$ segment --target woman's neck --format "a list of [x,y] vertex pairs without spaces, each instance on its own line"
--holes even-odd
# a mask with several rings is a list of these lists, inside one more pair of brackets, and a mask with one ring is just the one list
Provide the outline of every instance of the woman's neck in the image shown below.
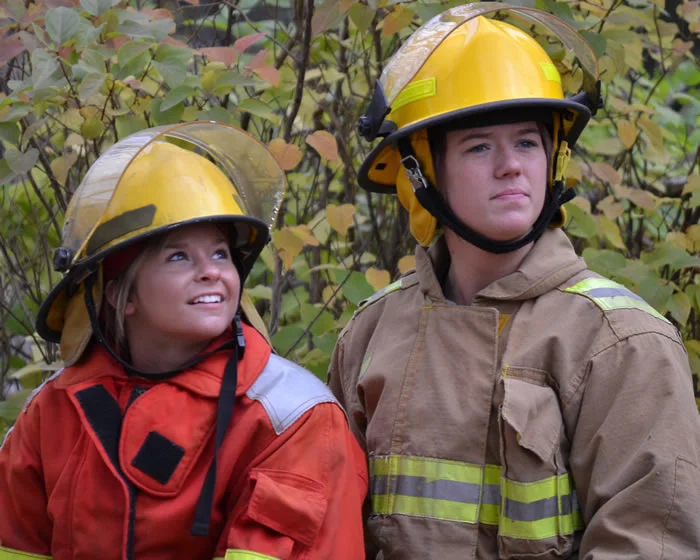
[[135,369],[147,373],[161,373],[179,369],[207,347],[210,341],[188,344],[167,340],[159,341],[152,338],[146,339],[136,336],[128,336],[129,344],[130,363]]
[[478,292],[494,282],[514,272],[520,265],[532,247],[532,243],[512,252],[500,254],[489,253],[465,241],[447,229],[445,233],[445,239],[450,256],[451,262],[443,287],[444,294],[447,298],[461,305],[471,305],[474,297]]

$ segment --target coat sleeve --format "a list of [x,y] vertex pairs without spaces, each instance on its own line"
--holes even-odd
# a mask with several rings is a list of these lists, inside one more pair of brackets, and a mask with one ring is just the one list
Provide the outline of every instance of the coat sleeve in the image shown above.
[[47,512],[47,497],[43,479],[42,464],[37,450],[39,427],[37,407],[32,407],[28,412],[21,414],[0,448],[0,513],[0,557],[4,557],[2,552],[17,551],[46,555],[50,554],[50,546],[52,531],[52,524]]
[[367,478],[365,456],[350,432],[342,409],[335,402],[315,405],[290,428],[278,437],[249,472],[248,480],[241,494],[223,537],[226,559],[249,560],[254,558],[291,559],[325,559],[352,560],[364,558],[361,508],[366,494]]
[[700,417],[693,398],[692,382],[686,353],[680,341],[657,332],[647,332],[628,337],[601,351],[591,361],[579,391],[581,403],[571,449],[571,465],[586,526],[581,544],[580,559],[585,560],[620,560],[638,558],[685,560],[697,559],[700,548]]
[[[350,371],[344,359],[346,332],[343,331],[334,350],[328,374],[328,386],[341,405],[347,412],[350,428],[363,450],[366,454],[366,439],[365,435],[366,425],[366,418],[363,411],[355,388],[359,372]],[[368,559],[376,558],[380,550],[373,541],[367,528],[367,520],[372,510],[371,495],[368,491],[367,497],[363,505],[363,512],[365,543],[365,554]]]

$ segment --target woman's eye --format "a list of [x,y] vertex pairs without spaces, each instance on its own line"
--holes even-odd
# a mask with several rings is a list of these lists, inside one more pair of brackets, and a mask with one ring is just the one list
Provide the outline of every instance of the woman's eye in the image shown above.
[[469,153],[477,153],[485,151],[489,147],[485,144],[479,144],[468,148],[467,151]]
[[530,147],[537,147],[538,143],[534,140],[530,139],[522,139],[524,140],[520,140],[519,144],[520,146],[529,148]]
[[187,258],[186,254],[182,251],[178,251],[168,256],[167,261],[170,262],[174,262],[183,260]]
[[217,259],[228,259],[229,257],[229,253],[228,249],[222,248],[215,251],[214,256]]

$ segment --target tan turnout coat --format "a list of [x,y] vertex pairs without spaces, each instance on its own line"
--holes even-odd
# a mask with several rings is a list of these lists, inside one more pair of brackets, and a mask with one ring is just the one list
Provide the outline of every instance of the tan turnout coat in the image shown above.
[[677,329],[632,292],[588,270],[562,231],[546,231],[516,271],[478,292],[471,306],[458,306],[445,299],[441,286],[450,258],[441,239],[430,251],[416,249],[416,270],[369,299],[356,313],[339,338],[329,373],[329,385],[348,412],[353,430],[370,457],[369,559],[532,559],[567,558],[595,560],[653,559],[700,560],[700,417],[695,405],[687,356]]

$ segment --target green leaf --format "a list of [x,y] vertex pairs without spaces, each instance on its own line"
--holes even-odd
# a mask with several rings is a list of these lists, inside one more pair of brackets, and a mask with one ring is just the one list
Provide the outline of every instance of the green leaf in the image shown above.
[[247,112],[270,121],[275,125],[279,125],[282,119],[281,115],[277,114],[270,106],[256,99],[249,98],[245,100],[237,106],[238,110]]
[[180,86],[173,89],[166,94],[163,99],[160,108],[161,111],[166,111],[185,100],[197,92],[194,88],[187,86]]
[[583,250],[583,256],[588,266],[594,271],[606,276],[616,275],[627,266],[627,262],[624,255],[616,251],[608,250],[600,250],[589,248]]
[[118,139],[121,139],[135,132],[148,128],[148,124],[142,117],[128,116],[120,116],[116,118],[116,126]]
[[292,347],[304,333],[304,328],[297,326],[283,326],[272,337],[272,342],[275,349],[280,352],[285,353],[292,349]]
[[114,6],[120,3],[121,0],[80,0],[80,4],[83,9],[90,14],[94,16],[100,16],[108,10]]
[[22,103],[17,103],[13,104],[8,113],[0,117],[0,122],[17,122],[31,112],[31,105],[26,104]]
[[666,313],[674,291],[673,286],[666,283],[657,277],[650,276],[640,282],[638,294],[640,296],[662,314]]
[[303,324],[307,326],[312,334],[319,336],[333,329],[334,323],[334,318],[328,311],[319,309],[311,303],[306,303],[301,306],[301,316]]
[[606,38],[602,35],[598,33],[594,32],[586,31],[579,31],[580,35],[589,42],[589,43],[598,57],[602,57],[606,51]]
[[679,270],[685,268],[689,268],[700,267],[700,257],[690,254],[686,251],[669,243],[661,243],[650,253],[641,255],[642,259],[648,266],[658,268],[665,266],[669,266],[674,270]]
[[685,325],[688,319],[691,309],[691,302],[689,297],[683,292],[675,292],[668,302],[668,310],[679,325]]
[[570,216],[565,229],[571,235],[588,239],[597,235],[597,223],[593,217],[577,206],[570,203],[566,205],[567,212]]
[[143,53],[149,50],[153,43],[149,42],[132,40],[125,43],[119,48],[117,59],[120,66],[123,67]]
[[165,111],[161,110],[162,99],[154,99],[151,105],[152,117],[156,125],[174,124],[180,122],[184,110],[184,106],[181,102]]
[[349,8],[348,14],[351,20],[360,32],[365,32],[368,30],[375,13],[370,7],[360,3],[355,3]]
[[79,99],[84,103],[93,95],[98,92],[104,83],[106,77],[104,73],[98,73],[92,72],[85,76],[80,84],[78,91]]
[[195,52],[193,49],[168,45],[159,45],[154,57],[157,62],[164,63],[175,64],[181,66],[186,66],[193,56]]
[[147,22],[138,22],[130,20],[125,21],[118,25],[117,32],[124,34],[133,38],[143,38],[151,40],[158,43],[168,36],[171,30],[174,26],[172,20],[166,19]]
[[46,26],[46,30],[50,37],[56,44],[61,45],[72,39],[79,29],[81,22],[81,17],[75,10],[64,7],[58,7],[47,10],[45,18]]
[[342,286],[341,290],[345,298],[356,305],[373,294],[375,290],[367,281],[364,274],[354,271],[349,273],[344,270],[337,270],[335,273],[336,282],[340,284],[349,276]]
[[21,130],[16,122],[0,122],[0,140],[8,144],[16,146],[18,145],[21,137]]
[[214,107],[207,110],[200,111],[197,115],[197,120],[210,120],[217,121],[229,124],[234,124],[233,115],[226,109],[222,107]]
[[21,152],[15,149],[8,148],[5,153],[5,158],[11,170],[17,174],[27,173],[35,164],[39,156],[39,151],[34,148],[30,148],[25,152]]

